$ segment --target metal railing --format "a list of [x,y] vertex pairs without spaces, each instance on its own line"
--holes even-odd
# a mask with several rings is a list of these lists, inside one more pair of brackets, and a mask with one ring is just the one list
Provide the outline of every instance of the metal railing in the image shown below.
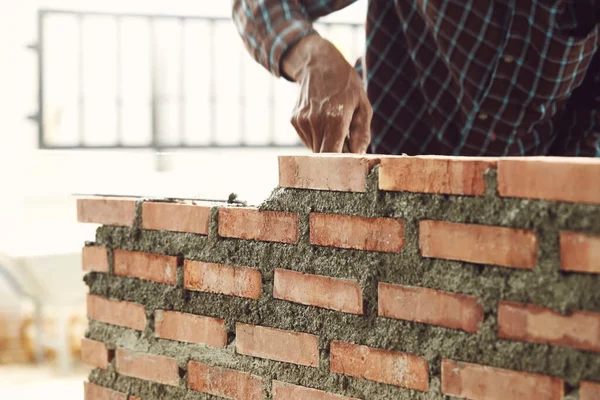
[[[246,53],[231,21],[227,18],[175,15],[124,14],[45,9],[38,12],[38,41],[29,47],[37,52],[38,70],[38,111],[29,118],[38,123],[39,149],[178,149],[193,148],[284,147],[301,145],[288,122],[297,88],[284,81],[273,78]],[[317,27],[324,36],[329,37],[354,61],[364,46],[363,24],[321,23]]]

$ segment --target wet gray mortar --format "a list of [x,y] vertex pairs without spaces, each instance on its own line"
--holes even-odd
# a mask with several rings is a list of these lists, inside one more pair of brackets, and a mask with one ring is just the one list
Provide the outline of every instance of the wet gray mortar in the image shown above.
[[[120,347],[173,357],[178,360],[182,381],[177,388],[117,375],[112,367],[109,371],[93,370],[90,381],[148,399],[207,399],[218,398],[184,389],[187,360],[196,360],[223,367],[246,371],[264,378],[264,389],[269,399],[271,378],[363,399],[445,399],[440,390],[440,367],[442,358],[561,377],[567,382],[567,393],[574,393],[580,379],[600,381],[600,354],[551,345],[497,340],[496,312],[499,299],[536,304],[565,313],[574,310],[600,311],[600,275],[559,272],[558,236],[561,229],[600,235],[600,206],[531,200],[499,198],[496,194],[496,170],[486,170],[487,195],[475,197],[383,192],[377,190],[378,168],[369,175],[366,193],[332,192],[278,188],[258,208],[265,210],[296,212],[300,216],[298,244],[292,245],[220,238],[218,234],[217,209],[213,209],[209,236],[191,234],[140,230],[140,202],[136,228],[102,226],[97,230],[96,245],[179,256],[178,283],[174,286],[92,272],[84,277],[92,293],[110,298],[137,302],[145,305],[149,323],[143,333],[91,320],[86,337],[106,342],[111,348]],[[418,221],[423,219],[491,225],[534,230],[539,238],[538,265],[533,271],[444,260],[421,258],[418,246]],[[428,325],[377,317],[377,285],[379,281],[432,288],[478,297],[485,311],[485,319],[479,331],[475,334]],[[389,350],[412,353],[424,357],[429,364],[430,388],[426,393],[329,373],[329,342],[341,340]],[[395,254],[310,246],[308,224],[310,212],[379,217],[403,218],[406,224],[405,245],[401,253]],[[285,268],[307,273],[359,280],[363,290],[365,315],[359,316],[281,301],[271,298],[274,268]],[[235,354],[235,321],[315,334],[319,337],[320,367],[312,368]],[[183,258],[259,268],[263,278],[263,294],[258,300],[183,290]],[[158,339],[153,334],[153,313],[157,308],[225,318],[229,332],[229,345],[225,350]]]

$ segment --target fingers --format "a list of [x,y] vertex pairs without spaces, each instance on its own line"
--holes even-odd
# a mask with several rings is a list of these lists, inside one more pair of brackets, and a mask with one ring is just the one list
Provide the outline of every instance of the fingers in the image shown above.
[[321,118],[323,122],[322,133],[323,140],[319,152],[322,153],[341,153],[343,150],[344,142],[348,134],[351,122],[352,122],[352,110],[339,115],[326,115]]
[[313,149],[312,134],[310,128],[310,126],[306,123],[306,119],[302,117],[299,112],[295,111],[292,117],[291,122],[297,133],[306,147],[312,150]]
[[359,154],[365,154],[371,141],[370,127],[373,113],[372,108],[367,98],[359,103],[359,105],[355,112],[349,127],[349,133],[350,151]]

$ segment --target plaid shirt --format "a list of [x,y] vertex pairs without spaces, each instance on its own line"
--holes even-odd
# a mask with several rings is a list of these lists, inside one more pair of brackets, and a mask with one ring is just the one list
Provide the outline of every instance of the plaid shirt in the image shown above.
[[[600,0],[370,0],[366,26],[367,44],[362,73],[373,111],[371,152],[385,154],[425,154],[505,156],[518,155],[555,155],[600,156]],[[285,52],[304,36],[316,33],[311,23],[320,17],[345,7],[357,0],[234,0],[233,19],[251,55],[276,76],[281,76],[280,63]]]

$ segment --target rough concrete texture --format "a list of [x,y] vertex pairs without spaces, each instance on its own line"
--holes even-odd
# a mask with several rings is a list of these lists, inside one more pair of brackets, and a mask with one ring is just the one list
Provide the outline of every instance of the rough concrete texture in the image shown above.
[[[182,290],[182,268],[178,267],[178,286],[172,286],[97,273],[89,273],[85,279],[93,294],[145,304],[151,327],[141,333],[92,321],[87,336],[110,344],[176,357],[184,375],[187,359],[198,360],[259,375],[265,378],[265,391],[270,394],[270,378],[364,399],[441,399],[439,378],[441,358],[562,377],[568,382],[567,394],[582,379],[600,382],[600,354],[562,347],[496,339],[497,301],[506,300],[542,305],[565,313],[576,309],[600,312],[600,276],[559,272],[558,236],[560,229],[600,234],[600,206],[500,198],[496,196],[495,170],[486,172],[487,196],[473,197],[378,192],[376,168],[369,177],[367,193],[344,193],[277,188],[260,209],[298,212],[300,216],[300,238],[297,246],[217,238],[217,210],[214,208],[209,237],[182,233],[147,231],[123,227],[100,227],[95,241],[108,247],[167,254],[198,260],[259,268],[263,276],[263,296],[256,300]],[[418,247],[418,222],[421,218],[529,229],[539,236],[538,266],[534,271],[421,258]],[[485,311],[485,320],[479,332],[475,334],[428,325],[377,317],[377,285],[379,281],[434,288],[478,297]],[[328,355],[330,340],[341,340],[391,350],[416,354],[427,358],[431,377],[430,392],[423,393],[329,373]],[[400,254],[392,254],[318,247],[309,245],[308,218],[310,211],[364,216],[404,218],[406,222],[406,245]],[[364,292],[365,316],[359,316],[290,303],[271,298],[274,268],[287,268],[302,272],[360,280]],[[249,323],[315,334],[320,338],[321,366],[317,369],[234,354],[234,322]],[[168,309],[225,318],[230,332],[230,344],[227,349],[210,349],[206,347],[156,339],[151,331],[154,309]],[[209,399],[214,397],[119,376],[111,372],[94,371],[90,377],[92,381],[150,399],[166,398]]]

